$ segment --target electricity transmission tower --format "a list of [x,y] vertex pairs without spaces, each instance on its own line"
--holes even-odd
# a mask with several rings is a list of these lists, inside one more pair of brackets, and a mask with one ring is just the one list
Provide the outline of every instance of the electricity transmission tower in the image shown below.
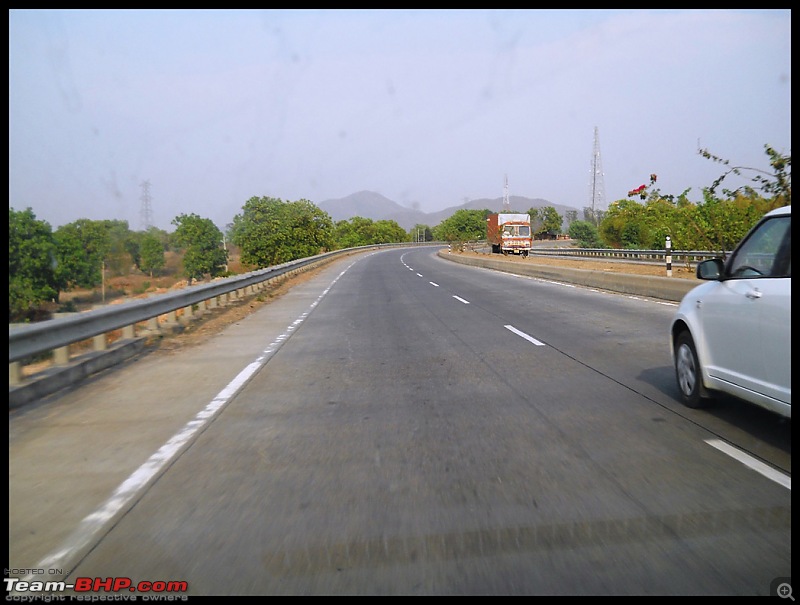
[[147,231],[153,226],[153,221],[151,199],[149,189],[150,185],[149,181],[143,181],[141,184],[143,192],[141,199],[142,203],[140,211],[140,218],[142,230]]
[[510,212],[510,204],[508,192],[508,180],[507,175],[504,175],[505,182],[504,183],[503,209],[503,212]]
[[599,138],[598,127],[594,128],[594,144],[591,165],[590,188],[590,203],[592,218],[597,226],[599,222],[598,212],[606,210],[605,205],[605,193],[601,160]]

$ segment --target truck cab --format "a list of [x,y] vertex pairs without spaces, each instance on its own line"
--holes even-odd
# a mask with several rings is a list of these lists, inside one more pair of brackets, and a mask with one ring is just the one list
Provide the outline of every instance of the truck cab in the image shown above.
[[490,214],[487,218],[487,240],[491,247],[493,253],[512,254],[518,254],[527,257],[532,247],[532,238],[529,214],[513,213],[500,213],[498,214]]

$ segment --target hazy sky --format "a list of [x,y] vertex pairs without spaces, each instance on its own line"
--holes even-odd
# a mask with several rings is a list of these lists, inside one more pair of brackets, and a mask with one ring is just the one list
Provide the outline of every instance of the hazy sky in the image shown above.
[[[689,188],[693,202],[725,169],[697,154],[698,145],[736,164],[770,171],[764,144],[791,154],[791,10],[745,10],[660,9],[656,10],[347,10],[9,10],[9,206],[21,211],[28,207],[54,228],[81,218],[127,220],[131,229],[142,229],[143,183],[148,182],[153,224],[171,232],[177,215],[195,213],[224,229],[251,196],[320,202],[372,190],[402,205],[432,212],[479,198],[502,198],[507,175],[509,193],[582,208],[590,205],[595,127],[598,131],[604,202],[621,199],[656,172],[661,193],[677,195]],[[726,181],[735,187],[750,180]]]

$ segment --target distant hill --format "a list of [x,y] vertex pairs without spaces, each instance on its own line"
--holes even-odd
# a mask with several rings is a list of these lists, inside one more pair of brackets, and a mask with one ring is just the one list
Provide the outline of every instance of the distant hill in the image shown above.
[[[369,191],[361,191],[343,198],[326,200],[316,204],[321,209],[328,213],[334,221],[349,220],[357,216],[374,220],[393,220],[408,232],[419,224],[434,227],[460,210],[480,210],[487,209],[499,212],[502,211],[503,201],[502,197],[491,199],[485,198],[473,200],[458,206],[453,206],[437,212],[427,213],[405,207],[377,193]],[[525,212],[529,209],[551,206],[565,219],[567,211],[578,211],[578,218],[582,218],[582,210],[571,206],[556,204],[540,198],[533,199],[520,196],[509,196],[509,203],[512,211]]]

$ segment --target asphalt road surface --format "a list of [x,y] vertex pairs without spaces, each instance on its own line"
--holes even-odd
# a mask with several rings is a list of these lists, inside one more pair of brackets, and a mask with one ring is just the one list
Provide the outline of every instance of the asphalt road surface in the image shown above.
[[153,355],[105,373],[76,388],[9,415],[9,552],[12,577],[86,584],[86,578],[127,582],[186,582],[185,595],[770,595],[778,579],[791,577],[791,422],[727,399],[708,410],[688,410],[677,401],[666,335],[675,305],[458,265],[420,248],[377,251],[338,262],[203,345],[168,356]]

